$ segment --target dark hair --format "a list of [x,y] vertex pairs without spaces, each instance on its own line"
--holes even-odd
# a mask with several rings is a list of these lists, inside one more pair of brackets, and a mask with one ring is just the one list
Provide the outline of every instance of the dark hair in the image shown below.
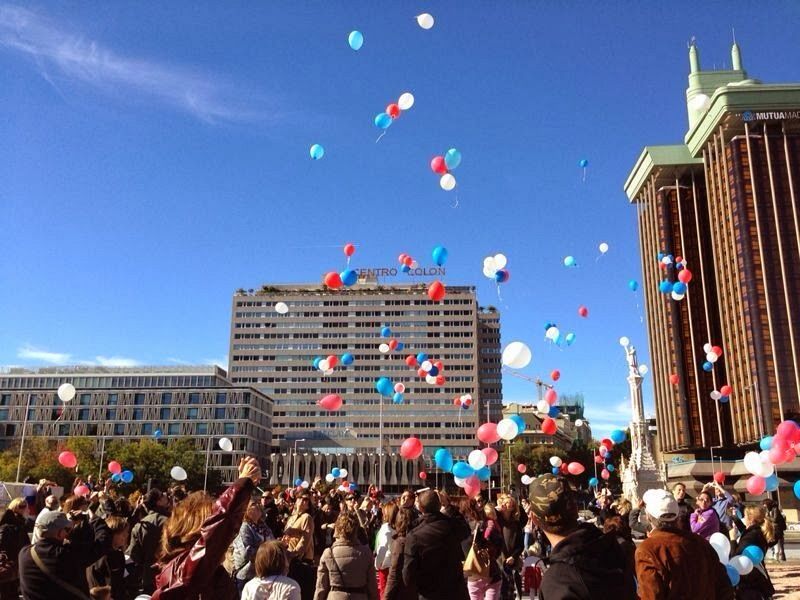
[[144,500],[144,504],[148,510],[152,511],[156,510],[157,504],[161,498],[162,492],[157,488],[151,488],[146,494]]
[[133,513],[132,507],[128,499],[124,497],[118,497],[114,502],[114,514],[127,518],[131,517]]
[[276,575],[284,575],[288,564],[284,543],[273,540],[262,543],[259,547],[256,554],[254,562],[254,568],[257,576],[262,577],[266,577]]
[[614,532],[626,539],[631,539],[631,531],[627,523],[621,516],[610,516],[605,518],[603,525],[603,532],[605,533]]
[[473,520],[474,521],[478,521],[482,519],[481,514],[478,509],[475,502],[466,496],[459,501],[459,511],[464,518]]
[[395,536],[406,536],[411,527],[414,519],[414,511],[409,508],[400,508],[396,513],[394,526]]
[[431,514],[439,512],[441,508],[440,500],[438,494],[433,490],[427,490],[419,494],[418,498],[421,511],[426,514]]
[[338,516],[334,526],[334,534],[336,538],[346,542],[353,542],[356,540],[359,529],[359,521],[355,514],[350,512],[344,512]]

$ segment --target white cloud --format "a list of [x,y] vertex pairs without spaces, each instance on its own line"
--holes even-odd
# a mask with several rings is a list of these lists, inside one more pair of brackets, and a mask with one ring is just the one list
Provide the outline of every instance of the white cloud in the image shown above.
[[174,357],[167,357],[166,360],[169,364],[170,363],[178,365],[188,365],[192,364],[183,359]]
[[61,93],[48,69],[69,81],[76,81],[110,95],[127,98],[132,95],[155,100],[189,113],[206,122],[219,120],[236,121],[251,121],[266,118],[264,113],[253,109],[241,100],[244,93],[207,75],[185,68],[118,54],[94,40],[85,39],[82,35],[65,30],[38,14],[25,8],[4,4],[0,9],[0,47],[17,52],[31,59],[39,70],[40,75]]
[[95,356],[96,365],[108,367],[132,367],[141,365],[141,363],[135,359],[116,356],[109,357],[101,356]]
[[69,363],[71,359],[71,354],[67,353],[52,352],[36,348],[30,345],[26,345],[18,349],[17,356],[22,359],[35,360],[56,365],[64,365]]

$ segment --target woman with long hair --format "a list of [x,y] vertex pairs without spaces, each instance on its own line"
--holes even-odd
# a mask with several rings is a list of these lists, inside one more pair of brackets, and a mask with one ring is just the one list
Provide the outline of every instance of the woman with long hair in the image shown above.
[[483,516],[474,499],[468,497],[460,498],[459,505],[459,511],[467,523],[470,529],[470,535],[461,542],[463,553],[466,556],[472,543],[472,538],[476,528],[483,520]]
[[263,510],[259,500],[251,500],[245,513],[243,521],[238,534],[233,544],[232,574],[240,593],[247,582],[254,577],[255,573],[253,561],[260,546],[266,539],[259,525],[263,517]]
[[260,545],[254,559],[254,566],[256,577],[248,582],[244,587],[241,600],[301,600],[300,586],[292,579],[286,576],[289,567],[289,563],[285,545],[279,541],[271,540]]
[[474,537],[475,550],[484,550],[488,552],[489,559],[489,571],[484,575],[479,575],[474,573],[468,574],[468,589],[471,600],[499,600],[503,578],[501,570],[498,564],[498,560],[503,551],[504,540],[501,528],[498,523],[498,516],[496,510],[491,504],[487,503],[483,510],[483,519],[478,525]]
[[[746,528],[733,549],[732,556],[741,555],[748,546],[757,546],[765,557],[770,542],[774,539],[774,530],[772,522],[766,518],[766,509],[760,505],[750,505],[745,507],[742,521]],[[754,563],[753,568],[748,574],[742,575],[737,590],[737,599],[750,600],[770,598],[775,592],[762,558],[758,564]]]
[[261,478],[261,470],[257,460],[251,457],[242,459],[239,466],[239,478],[220,497],[215,503],[211,497],[202,492],[194,492],[174,507],[172,514],[164,525],[162,533],[162,546],[158,564],[160,572],[156,577],[156,588],[151,600],[235,600],[238,596],[235,584],[222,564],[228,549],[239,531],[247,505],[257,484]]
[[382,505],[381,511],[383,519],[383,522],[377,533],[375,543],[375,566],[378,577],[378,589],[380,598],[383,598],[386,586],[386,582],[391,564],[391,547],[394,531],[393,527],[396,513],[397,513],[397,505],[395,501],[391,500]]
[[515,498],[508,494],[499,494],[497,502],[498,517],[497,522],[501,529],[503,537],[503,569],[505,577],[506,585],[516,589],[519,595],[522,596],[522,584],[520,572],[522,565],[521,555],[523,550],[524,535],[519,506]]
[[358,541],[359,522],[355,514],[346,511],[338,517],[334,529],[335,543],[323,552],[317,573],[316,592],[313,600],[378,600],[377,578],[370,549]]
[[9,580],[0,583],[0,600],[18,600],[19,576],[18,557],[21,549],[29,543],[27,532],[28,528],[27,524],[28,504],[24,497],[12,499],[0,520],[0,552],[6,554],[2,565],[3,569],[9,571]]
[[298,495],[295,501],[294,509],[285,526],[282,540],[287,546],[290,559],[289,576],[300,584],[302,600],[309,600],[313,597],[315,584],[314,571],[314,521],[310,513],[311,507],[311,499],[309,494],[305,492]]
[[391,562],[387,579],[383,600],[417,600],[418,594],[414,582],[410,586],[405,584],[402,575],[404,563],[404,552],[406,537],[411,528],[416,517],[413,509],[407,508],[398,508],[394,522],[394,532],[392,537]]

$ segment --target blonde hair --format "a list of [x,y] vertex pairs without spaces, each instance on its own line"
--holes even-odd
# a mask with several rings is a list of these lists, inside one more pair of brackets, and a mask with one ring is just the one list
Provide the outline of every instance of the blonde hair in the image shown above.
[[13,498],[6,509],[13,512],[17,512],[21,507],[27,507],[28,505],[26,499],[22,497]]
[[214,500],[204,492],[195,492],[188,495],[186,499],[175,506],[171,515],[164,524],[162,535],[162,543],[161,554],[159,558],[162,563],[166,563],[179,554],[193,545],[200,537],[200,530],[204,521],[213,513]]
[[745,518],[753,525],[759,525],[768,543],[771,543],[775,541],[775,536],[774,525],[771,519],[766,518],[766,509],[761,505],[748,505],[745,509]]
[[626,499],[623,499],[611,504],[613,509],[616,504],[616,509],[620,516],[624,516],[631,512],[632,508],[631,502]]
[[490,503],[486,503],[483,508],[484,516],[489,519],[497,521],[497,513],[494,506]]
[[[514,497],[505,493],[503,493],[498,496],[497,502],[497,506],[501,507],[505,504],[511,504],[513,508],[512,509],[512,518],[517,519],[519,518],[520,512],[519,505]],[[502,512],[502,508],[500,508],[500,512]]]

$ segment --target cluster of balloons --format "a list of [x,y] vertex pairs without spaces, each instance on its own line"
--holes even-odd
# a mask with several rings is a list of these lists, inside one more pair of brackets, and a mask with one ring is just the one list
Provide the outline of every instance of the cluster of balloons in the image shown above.
[[357,51],[363,46],[364,41],[364,37],[363,33],[357,30],[350,31],[348,38],[348,44],[352,50]]
[[659,284],[659,291],[663,294],[670,294],[673,300],[678,301],[683,300],[688,290],[688,285],[692,278],[692,274],[686,267],[686,260],[680,257],[675,258],[671,255],[659,253],[658,258],[661,269],[666,272],[668,268],[674,266],[677,272],[677,281],[672,282],[668,279],[662,280]]
[[440,360],[431,361],[426,353],[420,353],[416,355],[408,355],[405,360],[406,363],[409,367],[417,369],[417,374],[420,378],[424,378],[429,385],[434,385],[441,386],[447,381],[443,374],[444,366],[443,362]]
[[[621,429],[616,429],[611,432],[609,438],[602,439],[598,449],[598,453],[594,458],[595,462],[599,464],[603,464],[603,468],[600,475],[602,479],[607,480],[610,478],[610,474],[616,469],[611,462],[612,458],[612,450],[615,444],[623,443],[627,436],[626,432]],[[597,478],[592,478],[589,483],[592,486],[597,487]]]
[[451,148],[443,155],[438,155],[431,159],[430,164],[431,170],[436,174],[441,176],[439,182],[442,189],[446,191],[452,191],[456,186],[456,180],[451,171],[455,170],[460,165],[462,158],[461,153],[455,148]]
[[506,269],[507,261],[507,257],[499,252],[497,255],[484,257],[483,266],[483,275],[499,284],[507,282],[510,277],[510,272]]
[[[648,365],[643,364],[638,365],[638,371],[641,376],[645,376],[649,371]],[[630,344],[629,338],[625,336],[619,337],[619,343],[623,348],[627,348]],[[676,379],[674,384],[677,384],[677,379]],[[670,379],[672,382],[672,377]],[[677,375],[675,377],[677,378]]]
[[722,403],[727,403],[732,392],[732,387],[727,384],[721,386],[719,390],[714,390],[710,393],[710,397],[714,400],[718,401]]
[[337,479],[341,479],[345,480],[348,475],[348,471],[342,468],[334,467],[325,477],[326,483],[333,483]]
[[473,450],[469,455],[466,462],[454,462],[450,451],[444,448],[439,448],[434,455],[434,460],[437,467],[443,471],[453,474],[455,483],[471,498],[480,494],[481,482],[490,480],[491,474],[490,466],[498,461],[498,454],[495,449],[487,448]]
[[[539,413],[550,419],[553,423],[548,422],[545,426],[543,422],[543,430],[547,429],[546,433],[551,430],[555,433],[556,426],[554,419],[561,413],[556,405],[558,395],[554,388],[550,387],[546,391],[543,399],[537,403],[536,408]],[[552,433],[548,433],[548,435],[552,435]]]
[[[800,427],[795,421],[787,420],[779,424],[773,436],[765,436],[760,442],[761,452],[750,451],[744,455],[744,467],[751,474],[746,483],[746,488],[750,494],[759,495],[766,491],[771,492],[778,489],[778,479],[774,469],[777,465],[793,462],[797,455],[800,455]],[[800,498],[797,493],[800,488],[795,485],[794,492]]]
[[122,482],[127,483],[131,483],[134,478],[133,472],[129,470],[124,470],[119,462],[115,461],[110,461],[107,466],[110,473],[112,482],[117,483]]
[[472,404],[473,400],[471,394],[466,394],[459,396],[454,397],[454,405],[458,406],[462,409],[468,409]]
[[351,258],[355,251],[355,247],[353,243],[348,243],[343,247],[343,251],[347,259],[347,265],[346,269],[339,273],[332,271],[325,274],[323,278],[324,284],[331,289],[338,289],[343,286],[350,287],[356,284],[358,280],[358,273],[354,270],[349,268]]
[[409,255],[405,253],[401,253],[398,258],[398,262],[400,263],[400,270],[405,273],[408,273],[412,269],[418,268],[418,263]]
[[532,360],[532,353],[529,347],[520,341],[515,341],[508,344],[502,352],[502,364],[507,367],[514,369],[521,369],[526,367]]
[[511,441],[525,430],[526,426],[523,418],[519,415],[511,415],[502,419],[498,423],[488,422],[484,423],[478,427],[476,436],[479,441],[490,445],[502,440]]
[[749,574],[753,570],[754,566],[762,562],[764,558],[764,553],[758,546],[752,545],[746,546],[742,552],[734,557],[730,557],[731,547],[729,537],[716,531],[709,539],[710,544],[717,554],[720,561],[725,568],[731,584],[735,586],[739,584],[741,576]]
[[391,126],[392,122],[400,116],[402,112],[411,108],[414,103],[414,96],[409,92],[404,92],[397,101],[389,104],[386,108],[384,112],[378,113],[374,119],[374,125],[380,129],[385,130]]
[[564,346],[562,345],[571,346],[574,342],[576,337],[573,332],[569,332],[565,335],[563,337],[556,323],[547,321],[544,326],[545,332],[545,338],[549,340],[554,344],[558,346]]
[[295,487],[298,488],[304,489],[308,489],[310,486],[309,482],[300,478],[296,478],[294,482]]
[[703,345],[703,350],[705,354],[705,360],[703,363],[702,367],[704,371],[709,372],[713,370],[715,364],[723,354],[723,350],[722,347],[713,345],[710,341]]
[[381,328],[380,336],[383,338],[392,338],[386,343],[381,343],[378,348],[381,354],[386,354],[395,350],[402,351],[405,345],[392,337],[391,327],[385,326]]
[[350,353],[343,353],[340,358],[335,355],[330,355],[325,358],[319,356],[315,357],[312,363],[313,367],[317,369],[327,376],[332,374],[336,366],[341,363],[344,366],[348,366],[354,363],[355,357]]

